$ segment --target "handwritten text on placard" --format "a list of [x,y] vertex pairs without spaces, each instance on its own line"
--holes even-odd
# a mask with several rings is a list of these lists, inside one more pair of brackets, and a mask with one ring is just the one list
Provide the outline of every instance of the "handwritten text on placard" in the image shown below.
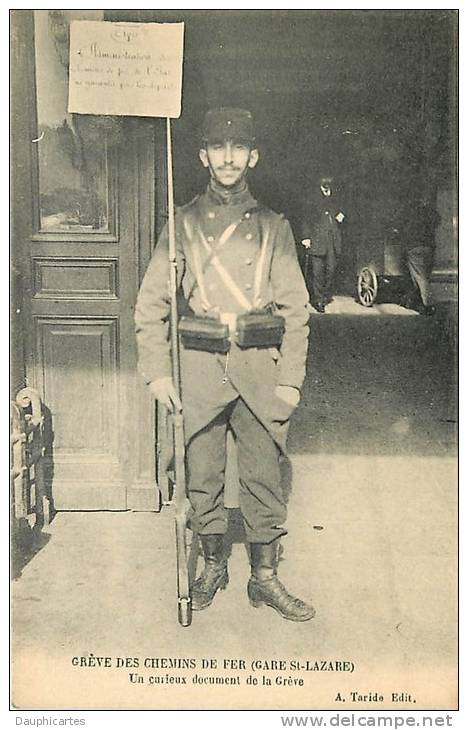
[[73,21],[70,27],[70,56],[69,111],[89,114],[146,116],[178,118],[181,112],[182,69],[184,23],[117,23],[102,21]]

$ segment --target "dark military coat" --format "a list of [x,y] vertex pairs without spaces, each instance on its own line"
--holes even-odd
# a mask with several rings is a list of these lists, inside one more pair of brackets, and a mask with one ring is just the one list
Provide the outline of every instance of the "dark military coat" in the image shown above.
[[[268,209],[259,207],[247,188],[235,194],[214,190],[210,185],[205,193],[176,211],[176,241],[179,281],[186,301],[195,314],[242,313],[254,307],[260,308],[272,304],[285,319],[286,329],[281,349],[252,348],[242,351],[234,342],[227,356],[181,348],[181,371],[185,429],[187,441],[221,412],[239,394],[284,450],[289,419],[293,410],[289,404],[275,396],[275,385],[286,385],[300,388],[304,380],[308,335],[308,296],[297,258],[295,244],[289,223],[281,216]],[[141,286],[136,305],[135,317],[140,370],[148,383],[160,377],[171,375],[169,327],[170,298],[169,287],[168,236],[166,228],[162,233]],[[220,275],[217,262],[227,271],[246,300],[239,301]],[[224,243],[219,239],[230,225],[231,234]],[[209,248],[215,248],[216,256],[210,255]]]

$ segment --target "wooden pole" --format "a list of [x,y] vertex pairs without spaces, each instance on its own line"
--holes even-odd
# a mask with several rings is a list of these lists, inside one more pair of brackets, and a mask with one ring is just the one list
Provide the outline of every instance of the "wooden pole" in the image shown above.
[[170,270],[171,306],[171,334],[173,379],[177,394],[180,399],[181,394],[180,367],[178,333],[177,288],[177,265],[175,233],[174,193],[173,184],[173,166],[171,125],[170,118],[166,118],[166,125],[167,147],[167,179],[168,213],[169,253]]
[[[191,622],[191,606],[190,601],[186,534],[187,514],[189,505],[186,494],[185,447],[183,413],[174,411],[173,416],[175,491],[175,508],[177,568],[178,610],[179,623],[183,626],[188,626]],[[171,352],[173,381],[178,397],[182,401],[181,387],[179,341],[178,337],[177,276],[177,257],[175,235],[175,226],[171,124],[168,117],[166,123],[167,145],[167,174],[168,208],[169,257],[170,271],[171,327]]]

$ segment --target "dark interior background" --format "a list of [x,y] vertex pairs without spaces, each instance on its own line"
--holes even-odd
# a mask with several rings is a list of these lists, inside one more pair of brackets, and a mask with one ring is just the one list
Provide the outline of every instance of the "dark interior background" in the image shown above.
[[347,216],[346,234],[351,242],[364,228],[369,231],[398,223],[399,210],[417,196],[424,196],[436,204],[440,188],[454,188],[456,123],[455,76],[457,17],[456,11],[402,10],[251,10],[131,10],[106,12],[106,19],[128,21],[186,22],[182,118],[174,122],[176,202],[185,203],[204,186],[205,172],[197,162],[200,124],[207,107],[237,105],[251,109],[256,120],[261,162],[251,176],[251,188],[265,203],[287,215],[295,228],[308,188],[324,170],[334,175]]

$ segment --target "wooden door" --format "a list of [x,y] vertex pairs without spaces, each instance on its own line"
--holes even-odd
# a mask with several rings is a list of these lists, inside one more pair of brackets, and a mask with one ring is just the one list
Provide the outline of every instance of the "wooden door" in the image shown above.
[[53,505],[57,510],[133,509],[159,509],[159,494],[155,471],[155,407],[137,373],[133,313],[138,286],[150,256],[154,234],[154,144],[156,127],[150,120],[91,117],[67,114],[67,14],[80,11],[23,11],[14,11],[12,26],[16,68],[12,127],[19,171],[13,202],[13,244],[23,280],[23,310],[21,315],[27,383],[38,390],[44,403],[48,438],[47,469]]

